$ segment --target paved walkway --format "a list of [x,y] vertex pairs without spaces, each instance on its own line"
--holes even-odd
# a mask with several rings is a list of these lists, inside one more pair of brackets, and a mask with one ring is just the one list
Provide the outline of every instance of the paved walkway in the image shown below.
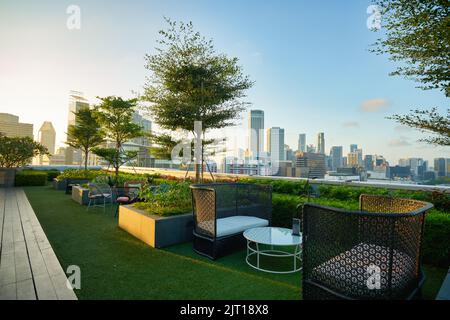
[[22,188],[5,189],[0,187],[0,300],[10,299],[15,300],[76,300],[77,298],[72,289],[68,289],[66,285],[67,278],[26,196]]

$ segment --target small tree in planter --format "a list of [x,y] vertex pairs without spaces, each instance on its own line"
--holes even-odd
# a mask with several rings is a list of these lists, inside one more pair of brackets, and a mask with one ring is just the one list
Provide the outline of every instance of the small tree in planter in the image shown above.
[[98,97],[102,102],[97,106],[96,116],[106,135],[107,140],[114,142],[114,148],[96,148],[94,153],[103,158],[107,161],[114,167],[116,179],[118,178],[120,166],[129,161],[137,156],[137,152],[131,151],[123,151],[123,145],[125,142],[143,135],[142,128],[141,126],[132,122],[133,115],[137,107],[136,105],[137,101],[136,99],[125,100],[120,97],[109,96],[109,97],[102,98]]
[[123,149],[107,148],[96,148],[92,150],[94,153],[106,161],[114,168],[116,173],[115,178],[116,183],[118,179],[119,168],[124,164],[133,159],[137,157],[137,151],[124,151]]
[[0,168],[7,168],[2,170],[7,172],[7,178],[4,184],[8,186],[14,185],[14,178],[15,168],[22,167],[30,163],[33,157],[44,155],[50,155],[46,147],[29,137],[6,137],[0,133]]
[[84,164],[85,170],[87,170],[88,162],[88,156],[92,149],[98,146],[104,142],[105,135],[102,131],[99,123],[95,116],[96,115],[95,111],[87,108],[83,108],[74,113],[77,120],[76,124],[69,126],[68,131],[68,138],[66,144],[76,149],[80,149],[84,154],[85,159]]

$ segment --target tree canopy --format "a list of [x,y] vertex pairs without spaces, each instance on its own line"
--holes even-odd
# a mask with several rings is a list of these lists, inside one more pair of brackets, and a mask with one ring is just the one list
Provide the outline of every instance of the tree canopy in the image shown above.
[[403,76],[421,83],[420,87],[424,89],[441,89],[448,98],[450,94],[450,8],[448,0],[374,0],[381,10],[383,37],[376,42],[372,51],[381,54],[388,54],[391,60],[401,63],[399,67],[390,74],[394,75]]
[[17,167],[21,167],[26,165],[30,163],[33,157],[41,155],[50,155],[46,147],[29,137],[9,137],[5,136],[0,133],[0,167],[12,168]]
[[[438,89],[444,92],[446,97],[450,97],[450,8],[448,0],[374,0],[381,10],[382,24],[384,35],[374,45],[372,51],[381,54],[388,54],[390,59],[401,64],[390,75],[402,76],[420,83],[420,89]],[[447,109],[447,115],[439,114],[438,109],[436,107],[426,110],[416,108],[406,115],[395,115],[387,118],[432,135],[420,140],[432,144],[446,146],[450,146],[450,139],[449,135],[450,129],[450,109]]]
[[[149,103],[149,110],[152,114],[156,123],[163,129],[172,130],[184,130],[190,132],[196,137],[199,133],[195,132],[194,122],[202,121],[202,134],[211,129],[218,129],[233,125],[248,104],[241,99],[245,97],[245,91],[254,85],[244,73],[242,67],[238,65],[238,59],[216,52],[213,43],[195,31],[192,23],[177,22],[166,19],[169,29],[160,31],[161,38],[158,43],[155,54],[146,55],[146,67],[151,73],[144,88],[143,100]],[[163,135],[160,140],[169,146],[171,142]],[[196,170],[198,178],[203,166],[197,165]],[[203,163],[203,152],[201,161]]]
[[431,136],[419,140],[421,141],[432,144],[444,146],[450,146],[450,109],[447,109],[447,115],[445,116],[438,113],[437,108],[433,108],[430,110],[411,110],[411,113],[406,115],[395,115],[389,118],[395,120],[403,125],[416,128],[425,133],[431,133]]
[[67,136],[67,140],[66,144],[76,149],[79,149],[83,151],[85,158],[85,168],[87,171],[88,157],[90,152],[92,148],[97,147],[105,141],[105,136],[97,119],[96,115],[96,111],[88,108],[83,108],[74,113],[76,120],[76,124],[69,126]]
[[144,134],[140,125],[133,122],[133,116],[137,108],[137,99],[132,99],[126,100],[120,97],[111,96],[100,98],[101,102],[96,108],[96,117],[102,127],[107,139],[114,143],[114,148],[95,148],[92,152],[108,161],[114,167],[117,180],[119,172],[119,168],[124,164],[137,156],[137,151],[127,151],[123,149],[123,144],[131,139],[139,137]]
[[97,97],[101,102],[96,108],[97,112],[96,117],[102,127],[107,139],[114,142],[117,149],[121,148],[124,142],[142,136],[142,128],[139,124],[133,123],[133,115],[137,107],[137,99],[133,99],[125,100],[120,97],[111,96],[103,98]]

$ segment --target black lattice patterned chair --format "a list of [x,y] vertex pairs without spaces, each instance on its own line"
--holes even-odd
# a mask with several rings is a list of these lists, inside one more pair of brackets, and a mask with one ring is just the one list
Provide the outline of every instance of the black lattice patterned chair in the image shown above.
[[308,203],[303,206],[303,298],[307,300],[326,299],[411,299],[419,297],[424,278],[421,268],[421,251],[425,214],[432,207],[431,203],[408,199],[402,199],[382,196],[360,195],[360,211],[352,212]]
[[251,228],[258,227],[270,226],[272,213],[272,187],[259,185],[235,183],[223,184],[218,184],[193,185],[191,186],[194,221],[194,236],[193,247],[196,252],[212,259],[216,259],[230,253],[245,247],[246,242],[243,236],[243,231]]

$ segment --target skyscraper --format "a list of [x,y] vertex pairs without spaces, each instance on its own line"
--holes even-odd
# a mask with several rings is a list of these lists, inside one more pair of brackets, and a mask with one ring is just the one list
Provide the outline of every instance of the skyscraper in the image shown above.
[[326,168],[325,155],[317,153],[306,153],[300,152],[296,154],[295,175],[296,177],[309,178],[317,178],[321,179],[324,178],[326,172]]
[[371,155],[366,155],[364,158],[364,166],[366,171],[370,171],[374,170],[374,157]]
[[323,132],[318,134],[317,151],[317,153],[321,154],[325,154],[325,141],[324,134]]
[[28,137],[33,138],[33,124],[21,123],[19,121],[19,117],[11,114],[4,113],[0,113],[0,133],[8,137]]
[[249,114],[249,150],[251,154],[251,158],[254,159],[259,160],[263,151],[264,147],[264,111],[260,110],[251,110]]
[[434,170],[436,173],[436,177],[443,177],[450,176],[450,159],[442,158],[435,158],[434,161]]
[[281,128],[277,127],[273,127],[267,130],[267,152],[270,153],[270,157],[272,161],[272,163],[276,161],[281,161],[285,160],[284,143],[285,134],[285,130]]
[[302,152],[306,152],[307,151],[306,140],[306,134],[299,134],[298,145],[298,151]]
[[39,134],[38,139],[40,143],[46,147],[52,156],[55,152],[56,132],[51,122],[45,121],[42,125],[39,131]]
[[354,152],[358,149],[358,145],[356,144],[351,144],[350,147],[350,153]]
[[363,166],[362,149],[357,149],[354,151],[349,153],[348,156],[348,166],[353,167],[361,167]]
[[336,170],[339,168],[343,167],[343,147],[341,146],[333,146],[330,151],[331,161],[332,166],[332,170]]
[[[70,91],[69,98],[69,108],[68,123],[68,127],[76,124],[76,118],[75,113],[81,109],[85,108],[89,108],[89,104],[87,100],[83,96],[83,92],[74,91]],[[65,150],[66,154],[65,155],[66,164],[70,165],[77,164],[81,163],[82,159],[82,155],[80,150],[76,150],[71,147],[67,147]]]

